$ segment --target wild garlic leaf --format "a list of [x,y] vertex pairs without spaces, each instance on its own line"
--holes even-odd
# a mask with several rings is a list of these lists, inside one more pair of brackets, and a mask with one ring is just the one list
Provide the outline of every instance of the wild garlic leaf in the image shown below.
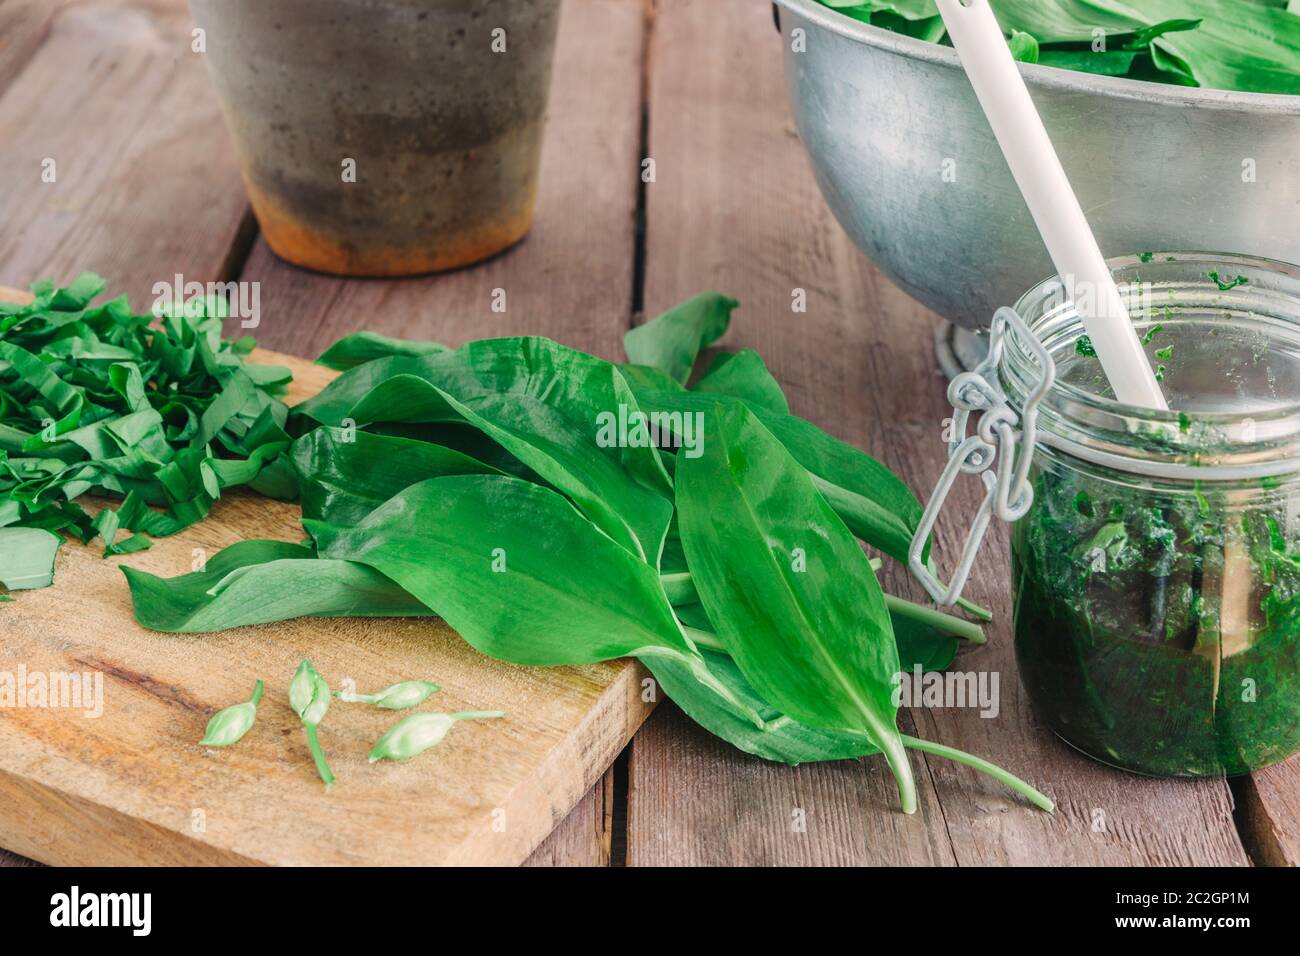
[[758,353],[747,349],[734,353],[720,352],[695,386],[696,391],[722,394],[741,399],[781,415],[788,415],[790,411],[788,402],[779,384],[767,369]]
[[1151,49],[1162,69],[1169,69],[1169,57],[1186,66],[1197,85],[1219,89],[1292,94],[1300,94],[1300,19],[1285,10],[1252,3],[1228,3],[1223,0],[1144,0],[1141,10],[1154,23],[1185,18],[1199,18],[1202,22],[1194,29],[1165,32],[1153,41]]
[[890,619],[900,662],[900,674],[911,674],[918,665],[923,672],[943,671],[953,663],[959,647],[958,639],[913,618],[890,612]]
[[[706,684],[699,679],[699,668],[693,670],[672,659],[652,658],[645,661],[670,698],[701,726],[745,751],[768,759],[795,764],[814,761],[844,759],[880,752],[862,733],[821,730],[803,725],[776,710],[758,695],[728,655],[717,646],[718,638],[704,608],[699,603],[674,607],[674,614],[691,629],[689,634],[701,643],[701,651],[711,680]],[[901,674],[911,674],[917,665],[924,671],[941,670],[953,661],[957,640],[912,619],[891,613],[901,660]],[[756,727],[749,714],[758,712],[762,727]],[[719,685],[728,691],[723,698],[715,690]]]
[[369,434],[403,438],[440,445],[479,461],[500,472],[535,481],[539,480],[535,473],[490,437],[464,421],[438,423],[375,423],[366,427],[365,432]]
[[369,331],[360,331],[344,337],[333,344],[316,360],[317,364],[340,371],[345,371],[375,359],[398,355],[415,356],[449,351],[447,347],[436,342],[398,339]]
[[698,595],[689,571],[669,571],[660,573],[660,583],[669,602],[674,606],[698,602]]
[[[338,423],[349,417],[360,425],[382,422],[441,422],[453,415],[479,429],[550,484],[567,495],[609,536],[649,562],[657,561],[671,514],[671,482],[647,436],[618,433],[621,420],[635,421],[638,411],[635,397],[615,365],[542,338],[524,337],[477,341],[457,351],[419,359],[378,360],[347,373],[333,385],[343,384],[337,395],[324,390],[325,401],[295,408],[318,419],[323,414]],[[601,428],[612,419],[615,428],[610,441],[601,441]],[[375,380],[373,366],[381,366],[397,377]]]
[[[1137,18],[1114,14],[1110,10],[1112,0],[989,0],[1004,31],[1018,29],[1033,33],[1041,39],[1077,39],[1088,23],[1090,15],[1097,26],[1110,32],[1123,32],[1141,23]],[[893,15],[906,21],[924,21],[939,15],[935,0],[820,0],[824,4],[862,21],[893,28],[893,22],[880,17]],[[1084,38],[1091,39],[1091,33],[1085,33]]]
[[123,565],[137,620],[148,629],[176,633],[203,633],[306,616],[426,616],[429,610],[374,568],[341,560],[318,559],[310,548],[277,541],[245,541],[229,546],[209,560],[205,570],[167,579]]
[[1099,75],[1122,76],[1130,72],[1139,53],[1118,49],[1096,52],[1089,49],[1078,50],[1068,49],[1041,49],[1038,62],[1042,65],[1079,72],[1086,72]]
[[[1024,32],[1038,39],[1041,63],[1069,69],[1227,90],[1300,94],[1300,18],[1280,0],[1142,0],[1142,4],[1121,0],[990,0],[1001,26],[1009,35]],[[918,36],[917,26],[929,22],[920,18],[937,13],[933,0],[870,0],[864,3],[847,0],[821,0],[846,15],[897,32]],[[1105,33],[1107,50],[1093,50],[1096,29]],[[935,34],[924,37],[935,42],[943,36],[941,21]]]
[[858,7],[877,10],[886,10],[904,18],[913,20],[926,18],[936,15],[937,9],[932,0],[826,0],[827,5],[838,8],[851,8]]
[[761,698],[728,655],[703,650],[709,672],[774,726],[767,730],[758,729],[749,717],[699,680],[694,671],[679,659],[664,657],[645,658],[644,662],[669,698],[693,720],[711,733],[744,751],[769,760],[792,764],[854,758],[880,752],[865,736],[809,727],[787,718]]
[[589,663],[645,653],[691,653],[662,593],[657,572],[606,536],[556,492],[509,476],[470,475],[430,479],[408,488],[351,528],[304,520],[322,556],[363,563],[383,573],[441,617],[475,648],[496,658],[520,664],[542,666]]
[[1146,25],[1144,15],[1118,0],[989,0],[1003,31],[1018,30],[1033,34],[1041,44],[1063,41],[1093,41],[1094,30],[1101,29],[1108,35],[1129,33]]
[[236,370],[229,378],[204,411],[199,420],[199,430],[194,440],[196,444],[207,445],[238,415],[253,398],[256,388],[249,377],[240,370]]
[[[953,662],[959,648],[958,638],[910,614],[901,613],[891,609],[890,618],[899,657],[901,674],[911,673],[918,664],[923,672],[944,670]],[[674,582],[675,592],[665,580],[665,589],[674,605],[674,613],[682,623],[693,629],[716,633],[716,629],[700,601],[688,573],[685,582]],[[887,605],[893,600],[886,594]]]
[[[377,389],[391,389],[390,383],[410,379],[418,389],[417,397],[428,397],[427,389],[423,388],[432,375],[429,365],[441,366],[447,363],[452,353],[430,353],[422,356],[394,355],[375,359],[350,369],[332,381],[318,393],[293,408],[291,421],[299,422],[295,428],[306,432],[314,423],[343,427],[356,406]],[[399,393],[388,396],[392,404],[386,421],[449,421],[457,417],[444,405],[426,417],[406,418],[408,402],[402,401]]]
[[698,295],[625,334],[624,345],[630,363],[655,368],[683,385],[688,380],[699,352],[723,335],[729,324],[731,312],[740,304],[735,300],[715,292],[708,292]]
[[589,517],[609,535],[652,563],[657,560],[671,515],[672,485],[647,434],[639,444],[633,431],[602,441],[602,423],[625,415],[632,421],[638,411],[633,394],[617,369],[609,363],[542,338],[516,338],[473,342],[460,351],[466,371],[478,384],[452,393],[457,381],[448,381],[447,398],[466,420],[480,428],[557,489],[570,496]]
[[634,390],[640,390],[685,391],[685,386],[658,369],[649,366],[626,363],[617,366],[620,372],[628,383]]
[[[807,421],[790,415],[783,415],[750,402],[743,402],[811,476],[816,486],[856,536],[904,563],[923,509],[908,487],[881,463],[855,447],[839,441]],[[709,414],[724,398],[701,392],[637,390],[636,396],[641,408],[649,414],[671,412]],[[703,444],[707,447],[711,436],[705,432]]]
[[1137,31],[1124,43],[1124,47],[1132,50],[1141,51],[1152,42],[1167,33],[1182,32],[1196,29],[1204,21],[1201,19],[1177,18],[1160,22]]
[[425,479],[453,474],[500,473],[496,468],[449,448],[429,442],[322,426],[301,437],[292,447],[290,459],[298,475],[302,510],[305,517],[343,525],[355,523],[403,489]]
[[1032,63],[1039,62],[1040,49],[1037,40],[1032,34],[1018,30],[1013,30],[1009,42],[1009,47],[1014,60],[1021,62]]
[[720,405],[709,417],[704,454],[678,461],[677,496],[682,543],[699,596],[728,652],[761,697],[785,714],[814,728],[863,732],[885,754],[896,777],[905,812],[915,811],[915,786],[897,726],[892,686],[900,664],[885,600],[869,562],[856,540],[780,442],[742,405]]

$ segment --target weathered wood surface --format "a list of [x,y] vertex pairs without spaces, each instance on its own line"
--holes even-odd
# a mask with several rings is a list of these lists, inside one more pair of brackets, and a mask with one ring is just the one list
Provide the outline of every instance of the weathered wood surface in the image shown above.
[[573,809],[538,848],[529,857],[523,865],[535,867],[556,866],[582,866],[605,867],[612,864],[616,796],[614,785],[614,772],[612,766],[581,799]]
[[1239,819],[1245,844],[1257,865],[1300,867],[1300,759],[1294,757],[1284,764],[1260,771],[1243,780],[1234,788],[1240,802]]
[[[647,316],[705,287],[730,292],[744,302],[727,344],[758,349],[788,391],[796,411],[876,454],[924,494],[939,471],[943,386],[933,370],[929,315],[878,275],[836,226],[814,185],[785,105],[779,46],[767,0],[565,0],[536,226],[523,245],[479,267],[443,276],[389,283],[330,279],[284,267],[252,236],[237,169],[200,58],[191,53],[183,0],[0,0],[0,174],[15,187],[0,193],[0,277],[12,282],[98,269],[143,308],[155,283],[181,272],[188,279],[240,278],[261,283],[262,343],[296,355],[313,356],[336,337],[362,327],[455,343],[491,334],[541,333],[613,358],[633,302],[641,106],[649,108],[649,155],[656,160],[656,181],[645,186],[648,225],[643,292]],[[1062,805],[1051,819],[1025,807],[987,779],[937,760],[916,757],[922,808],[913,819],[897,814],[894,784],[878,761],[785,768],[746,758],[700,731],[668,703],[638,735],[626,766],[627,800],[608,769],[527,861],[535,865],[606,865],[626,855],[628,863],[1243,863],[1243,842],[1257,864],[1300,863],[1300,766],[1295,761],[1237,784],[1239,840],[1226,785],[1141,781],[1089,763],[1057,743],[1033,720],[1018,685],[1007,625],[991,627],[989,646],[965,651],[956,666],[1000,674],[1003,713],[991,721],[967,712],[913,710],[905,719],[915,732],[986,756],[1035,781]],[[971,588],[1003,621],[1009,620],[1005,534],[996,534]],[[33,812],[61,806],[66,819],[95,819],[86,806],[47,796]],[[952,555],[961,524],[941,525],[937,552]],[[143,843],[160,857],[173,851],[165,826]],[[920,598],[906,576],[891,569],[886,587]],[[90,845],[86,857],[111,862],[122,848]],[[808,312],[792,313],[791,294],[800,287],[808,293]],[[41,183],[42,160],[56,158],[58,182]],[[39,853],[45,830],[10,848]],[[969,489],[952,504],[957,515],[974,507]],[[492,310],[497,289],[505,292],[505,312]],[[0,850],[0,866],[24,861]]]
[[[45,277],[66,281],[89,269],[111,278],[114,291],[128,293],[139,309],[149,306],[155,282],[170,282],[177,273],[203,282],[217,277],[239,237],[247,205],[241,180],[201,56],[191,52],[188,15],[183,0],[79,0],[56,8],[42,43],[0,95],[0,211],[0,278],[10,283]],[[54,182],[43,181],[47,160],[53,161]]]
[[[795,411],[876,455],[924,494],[941,469],[944,385],[935,372],[931,336],[933,317],[878,275],[837,226],[819,195],[785,105],[780,46],[768,4],[757,0],[668,0],[657,5],[651,49],[649,153],[656,161],[658,180],[647,187],[646,315],[707,287],[734,294],[742,301],[726,344],[756,348],[786,388]],[[983,776],[935,758],[912,755],[922,799],[916,817],[903,817],[882,760],[789,769],[767,765],[719,745],[671,708],[661,708],[633,742],[630,786],[628,863],[1241,864],[1247,861],[1233,824],[1227,784],[1154,781],[1116,773],[1073,754],[1035,722],[1017,680],[1009,631],[1010,609],[1006,535],[1000,529],[987,544],[969,593],[997,614],[988,645],[963,651],[954,667],[1000,674],[1001,713],[983,720],[973,711],[914,709],[906,719],[919,735],[984,756],[1037,784],[1059,802],[1054,816],[1032,809]],[[952,555],[975,502],[970,488],[955,499],[937,540],[938,556]],[[920,592],[897,567],[884,577],[887,589],[917,598]],[[792,312],[792,296],[806,289],[808,312]]]
[[21,71],[44,40],[51,20],[59,10],[63,0],[0,0],[0,95],[7,88],[17,74]]

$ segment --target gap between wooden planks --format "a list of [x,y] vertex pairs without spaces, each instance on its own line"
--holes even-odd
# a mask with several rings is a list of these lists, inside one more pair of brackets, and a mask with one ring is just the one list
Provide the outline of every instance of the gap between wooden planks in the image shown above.
[[[740,295],[746,304],[730,340],[756,346],[773,366],[799,410],[849,440],[870,440],[878,454],[889,437],[866,425],[865,389],[896,381],[887,372],[894,354],[921,355],[913,338],[881,340],[864,327],[870,314],[897,309],[904,332],[929,319],[860,260],[826,212],[793,141],[779,80],[779,52],[766,1],[730,2],[707,22],[703,5],[659,0],[659,14],[676,56],[664,56],[664,30],[657,31],[651,110],[656,122],[651,154],[660,159],[660,182],[646,189],[657,224],[648,304],[653,308],[672,302],[662,271],[666,267],[688,294],[711,284]],[[181,0],[79,3],[61,12],[35,56],[0,50],[0,64],[17,63],[14,82],[0,98],[0,127],[12,134],[0,162],[6,181],[22,183],[53,143],[70,175],[55,190],[10,190],[0,195],[0,273],[69,277],[93,267],[140,295],[176,270],[198,279],[221,278],[245,211],[239,177],[200,63],[168,46],[184,42],[188,25]],[[614,356],[620,331],[604,324],[605,316],[628,318],[621,291],[629,287],[636,177],[642,26],[639,2],[569,0],[563,19],[537,229],[525,247],[462,277],[378,286],[362,295],[353,283],[291,273],[258,248],[249,267],[277,285],[263,292],[277,305],[269,329],[275,345],[306,354],[363,324],[390,333],[462,339],[519,324],[577,345],[587,315],[597,315],[594,351]],[[646,752],[631,785],[668,762],[666,781],[712,783],[694,826],[682,819],[698,809],[641,793],[634,820],[633,861],[924,860],[954,860],[940,826],[891,828],[896,818],[861,820],[861,806],[891,805],[892,785],[873,770],[865,793],[856,767],[785,769],[752,765],[698,731],[671,738],[676,753]],[[1300,792],[1294,763],[1254,777],[1241,813],[1249,822],[1256,791],[1267,810],[1259,816],[1265,844],[1295,862],[1300,841],[1283,798]],[[607,861],[609,836],[602,800],[594,790],[569,819],[578,853],[560,849],[558,859],[575,862]],[[733,181],[685,197],[700,203],[695,215],[671,222],[662,194],[665,155],[677,165],[677,175],[698,174],[715,184],[725,154]],[[494,285],[525,286],[524,307],[509,318],[485,312],[480,272]],[[808,262],[820,262],[813,312],[795,327],[788,308],[789,287],[810,281]],[[802,850],[792,844],[786,828],[791,795],[819,809]],[[909,409],[902,437],[920,447],[933,439],[932,409]],[[1146,839],[1171,840],[1168,854],[1146,850],[1138,834],[1132,861],[1178,856],[1180,817]],[[966,774],[972,793],[994,797],[994,814],[1005,808],[995,787]],[[699,102],[664,74],[688,65]],[[1093,834],[1107,860],[1125,858],[1110,842],[1129,837]],[[1054,859],[1078,857],[1078,834]],[[925,489],[934,476],[923,467],[913,486]],[[555,285],[556,310],[547,309],[546,283]],[[697,73],[731,70],[730,83]],[[1223,813],[1216,802],[1211,827],[1219,834]],[[738,26],[735,37],[714,28],[723,21]],[[994,838],[1022,840],[1015,825]],[[929,360],[908,367],[924,380]],[[812,327],[812,343],[789,343]],[[901,843],[896,855],[885,855],[891,838]],[[143,83],[117,82],[124,75],[141,76]],[[1141,824],[1119,816],[1120,830]],[[843,846],[831,847],[838,826]]]

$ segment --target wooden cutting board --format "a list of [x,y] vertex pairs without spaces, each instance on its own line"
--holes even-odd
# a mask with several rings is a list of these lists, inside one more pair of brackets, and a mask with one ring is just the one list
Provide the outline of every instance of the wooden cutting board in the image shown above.
[[[615,759],[653,707],[642,695],[646,672],[632,660],[584,667],[526,668],[500,663],[477,653],[442,622],[432,619],[305,619],[204,635],[161,635],[136,625],[120,563],[172,577],[229,544],[252,537],[301,541],[298,507],[235,491],[219,502],[206,520],[138,555],[102,559],[102,545],[64,544],[58,555],[54,587],[15,593],[13,603],[0,604],[0,677],[33,689],[52,676],[89,674],[91,690],[102,681],[102,712],[65,706],[7,706],[0,697],[0,846],[47,863],[78,865],[189,864],[409,864],[512,865],[523,861]],[[408,762],[367,764],[369,749],[404,714],[334,701],[319,734],[338,781],[327,793],[315,773],[298,719],[286,701],[289,681],[301,659],[308,656],[336,690],[349,678],[364,692],[404,679],[429,679],[443,687],[418,710],[506,710],[506,719],[460,723],[438,747]],[[197,744],[213,712],[246,699],[258,678],[266,682],[256,726],[237,746],[214,750]],[[258,350],[252,360],[292,367],[291,405],[317,392],[335,373],[294,357]],[[14,301],[19,295],[0,287],[0,299]]]

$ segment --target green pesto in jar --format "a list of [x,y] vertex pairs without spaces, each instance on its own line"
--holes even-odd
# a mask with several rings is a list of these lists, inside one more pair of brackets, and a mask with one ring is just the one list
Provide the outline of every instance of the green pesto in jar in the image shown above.
[[1035,476],[1036,506],[1012,531],[1012,565],[1017,660],[1040,717],[1062,738],[1091,757],[1124,769],[1165,776],[1238,775],[1273,764],[1300,750],[1300,548],[1283,535],[1289,500],[1261,498],[1243,512],[1214,495],[1145,494],[1044,469]]
[[[1097,760],[1134,772],[1164,776],[1234,776],[1272,765],[1300,751],[1300,267],[1243,257],[1180,253],[1116,261],[1117,282],[1145,285],[1129,307],[1144,348],[1161,378],[1173,412],[1153,412],[1116,404],[1071,304],[1053,303],[1048,282],[1025,295],[1016,308],[1054,359],[1058,378],[1040,410],[1039,435],[1030,476],[1035,498],[1030,511],[1013,526],[1011,543],[1015,644],[1020,674],[1037,715],[1064,741]],[[1009,344],[999,375],[1013,407],[1034,380],[1026,351]]]

